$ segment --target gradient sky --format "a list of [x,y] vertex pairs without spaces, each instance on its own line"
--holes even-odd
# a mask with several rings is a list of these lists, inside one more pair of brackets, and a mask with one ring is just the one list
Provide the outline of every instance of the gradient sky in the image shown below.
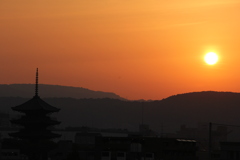
[[[134,100],[139,99],[161,99],[173,95],[188,92],[212,90],[217,91],[227,91],[240,92],[240,14],[240,0],[112,0],[5,0],[0,0],[0,76],[0,84],[23,83],[35,83],[35,69],[39,67],[39,83],[81,87],[100,91],[113,92],[125,98]],[[210,66],[203,61],[204,54],[211,51],[219,54],[219,61],[216,65]]]

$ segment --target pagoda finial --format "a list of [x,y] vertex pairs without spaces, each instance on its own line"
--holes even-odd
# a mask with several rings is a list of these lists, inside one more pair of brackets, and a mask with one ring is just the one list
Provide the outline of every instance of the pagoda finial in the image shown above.
[[38,96],[38,69],[37,67],[36,74],[36,83],[35,92],[35,96]]

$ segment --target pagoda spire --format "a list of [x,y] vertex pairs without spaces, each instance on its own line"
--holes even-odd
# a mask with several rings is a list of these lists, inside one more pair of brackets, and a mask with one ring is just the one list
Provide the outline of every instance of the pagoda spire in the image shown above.
[[35,86],[36,84],[35,89],[35,95],[37,98],[38,94],[38,67],[36,70],[36,82]]

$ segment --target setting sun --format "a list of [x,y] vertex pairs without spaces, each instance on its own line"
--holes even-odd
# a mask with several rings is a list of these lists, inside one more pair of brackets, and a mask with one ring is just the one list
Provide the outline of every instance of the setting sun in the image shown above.
[[31,79],[37,66],[40,70],[40,83],[87,88],[95,91],[112,92],[126,99],[133,100],[159,100],[173,95],[197,91],[227,91],[240,92],[238,67],[240,57],[239,32],[240,24],[239,18],[240,0],[173,0],[169,1],[159,0],[102,0],[98,1],[70,0],[33,1],[29,0],[18,1],[14,0],[0,0],[0,31],[1,35],[0,42],[0,84],[25,84],[32,83]]
[[205,62],[210,65],[213,65],[217,63],[218,59],[218,55],[217,54],[213,52],[210,52],[206,54],[204,58]]

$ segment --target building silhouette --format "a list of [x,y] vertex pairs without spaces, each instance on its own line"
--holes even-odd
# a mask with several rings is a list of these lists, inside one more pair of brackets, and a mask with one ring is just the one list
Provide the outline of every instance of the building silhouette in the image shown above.
[[70,141],[59,141],[58,144],[59,144],[57,149],[53,150],[51,158],[53,160],[64,160],[68,159],[71,160],[75,159],[78,160],[164,160],[197,160],[196,153],[197,149],[195,140],[180,139],[172,138],[151,137],[147,137],[140,135],[129,135],[126,137],[122,137],[118,136],[114,137],[110,136],[103,136],[99,133],[78,132],[75,136],[75,143],[71,143]]
[[26,154],[29,158],[31,160],[43,160],[47,159],[47,155],[49,151],[53,148],[54,144],[54,143],[50,141],[51,139],[55,138],[60,137],[60,134],[53,133],[48,127],[53,126],[61,123],[57,121],[50,118],[49,114],[60,111],[59,110],[59,109],[52,106],[47,103],[41,99],[38,95],[38,70],[37,68],[36,75],[36,83],[35,94],[33,98],[26,102],[20,105],[13,107],[12,106],[12,110],[25,114],[18,119],[14,119],[10,121],[14,124],[16,124],[22,126],[22,127],[19,131],[14,133],[10,133],[9,135],[15,138],[21,139],[23,143],[22,150],[22,152]]

